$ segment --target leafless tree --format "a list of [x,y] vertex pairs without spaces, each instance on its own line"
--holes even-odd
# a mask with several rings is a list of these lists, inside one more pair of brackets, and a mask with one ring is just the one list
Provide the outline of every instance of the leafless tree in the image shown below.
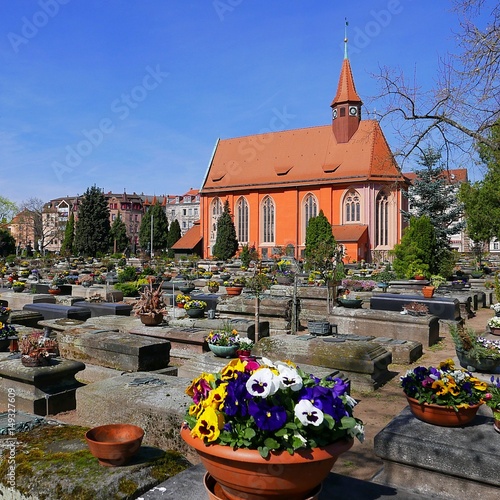
[[[400,137],[401,147],[397,153],[403,157],[403,161],[418,149],[436,140],[445,145],[446,160],[450,160],[452,151],[474,155],[476,144],[483,144],[494,150],[500,151],[500,144],[491,137],[491,127],[500,117],[499,73],[500,57],[500,6],[496,0],[452,0],[455,11],[460,20],[460,33],[456,34],[459,41],[459,53],[446,56],[441,61],[434,88],[428,91],[422,90],[415,77],[409,78],[400,70],[383,67],[377,77],[382,91],[376,98],[384,103],[384,109],[376,114],[379,119],[392,119],[392,124]],[[484,28],[479,28],[480,18],[486,15],[488,20]]]
[[43,210],[45,203],[40,198],[32,197],[21,202],[20,207],[21,210],[24,215],[20,221],[20,225],[24,224],[31,227],[33,230],[34,240],[33,244],[34,248],[42,253],[54,238],[57,239],[61,239],[65,228],[58,225],[44,223],[43,214]]

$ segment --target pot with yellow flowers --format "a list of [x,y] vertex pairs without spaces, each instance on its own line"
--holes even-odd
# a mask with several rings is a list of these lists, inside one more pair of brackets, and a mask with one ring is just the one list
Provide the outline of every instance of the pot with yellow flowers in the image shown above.
[[429,367],[419,366],[407,371],[405,375],[400,378],[400,383],[409,405],[410,410],[416,418],[431,424],[450,427],[466,425],[474,419],[479,408],[485,401],[484,397],[487,387],[487,383],[475,377],[467,370],[456,368],[452,359],[447,359],[435,367]]
[[235,358],[217,373],[204,373],[190,384],[186,392],[193,400],[181,430],[181,436],[198,454],[207,471],[204,480],[210,498],[229,498],[235,500],[279,499],[300,500],[307,498],[317,498],[323,481],[340,455],[351,448],[354,437],[363,440],[363,423],[352,415],[356,402],[349,394],[348,384],[340,378],[327,377],[320,379],[289,362]]

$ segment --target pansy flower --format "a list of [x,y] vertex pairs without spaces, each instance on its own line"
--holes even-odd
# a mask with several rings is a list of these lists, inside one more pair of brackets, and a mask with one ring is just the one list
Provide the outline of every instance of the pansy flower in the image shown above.
[[285,425],[287,421],[287,414],[285,408],[269,404],[266,400],[260,399],[258,400],[250,400],[248,405],[249,413],[253,418],[258,428],[264,431],[277,431]]
[[317,408],[308,400],[304,399],[297,404],[294,409],[294,413],[302,425],[308,425],[319,426],[323,422],[324,418],[323,412]]
[[251,375],[246,384],[247,391],[253,396],[258,396],[265,398],[276,393],[280,386],[280,379],[274,374],[270,368],[263,368],[256,371]]

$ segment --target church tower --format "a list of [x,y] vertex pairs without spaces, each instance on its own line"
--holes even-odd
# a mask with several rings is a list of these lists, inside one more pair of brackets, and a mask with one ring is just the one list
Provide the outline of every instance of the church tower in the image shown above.
[[332,112],[332,129],[338,143],[344,143],[348,142],[357,130],[361,119],[361,110],[362,102],[356,90],[347,53],[347,35],[344,40],[345,47],[344,58],[336,94],[331,104]]

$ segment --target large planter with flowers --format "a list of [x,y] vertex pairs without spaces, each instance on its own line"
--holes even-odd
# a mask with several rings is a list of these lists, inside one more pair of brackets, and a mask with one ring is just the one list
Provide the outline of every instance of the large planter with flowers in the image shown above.
[[[236,500],[301,500],[317,497],[321,482],[326,478],[339,455],[352,447],[354,435],[361,439],[363,432],[362,422],[352,416],[352,409],[356,402],[347,394],[349,385],[339,378],[326,377],[320,380],[288,363],[267,361],[268,365],[261,365],[254,359],[234,359],[219,372],[212,374],[204,373],[193,381],[186,391],[194,400],[186,415],[186,423],[181,430],[181,437],[195,449],[208,472],[206,483],[209,489],[209,497]],[[288,430],[293,423],[294,431]],[[215,497],[213,492],[221,492]]]
[[188,316],[194,318],[200,318],[204,316],[204,312],[208,304],[204,301],[194,299],[196,300],[191,300],[187,301],[184,307]]
[[415,399],[407,396],[409,407],[413,415],[420,420],[434,425],[450,427],[457,426],[462,426],[468,424],[474,419],[481,404],[477,404],[464,408],[453,409],[455,408],[434,404],[420,403]]
[[407,398],[410,409],[414,416],[420,420],[436,425],[452,427],[466,425],[473,420],[480,406],[484,402],[483,397],[487,388],[487,383],[475,377],[468,371],[455,368],[453,360],[449,359],[434,367],[427,367],[419,366],[407,372],[400,380],[401,386]]
[[342,439],[324,447],[318,448],[299,450],[292,455],[285,451],[276,453],[272,452],[265,460],[257,450],[240,448],[236,450],[229,446],[211,445],[207,446],[201,439],[192,436],[188,427],[184,426],[181,430],[181,436],[187,444],[195,449],[202,463],[210,475],[219,485],[225,498],[233,500],[261,500],[265,499],[282,500],[302,500],[312,496],[329,473],[339,456],[349,450],[353,444],[353,439]]
[[488,357],[484,357],[477,359],[469,355],[469,353],[463,349],[456,346],[456,353],[461,367],[469,370],[490,373],[494,372],[499,365],[500,367],[500,357],[493,357],[495,356]]

